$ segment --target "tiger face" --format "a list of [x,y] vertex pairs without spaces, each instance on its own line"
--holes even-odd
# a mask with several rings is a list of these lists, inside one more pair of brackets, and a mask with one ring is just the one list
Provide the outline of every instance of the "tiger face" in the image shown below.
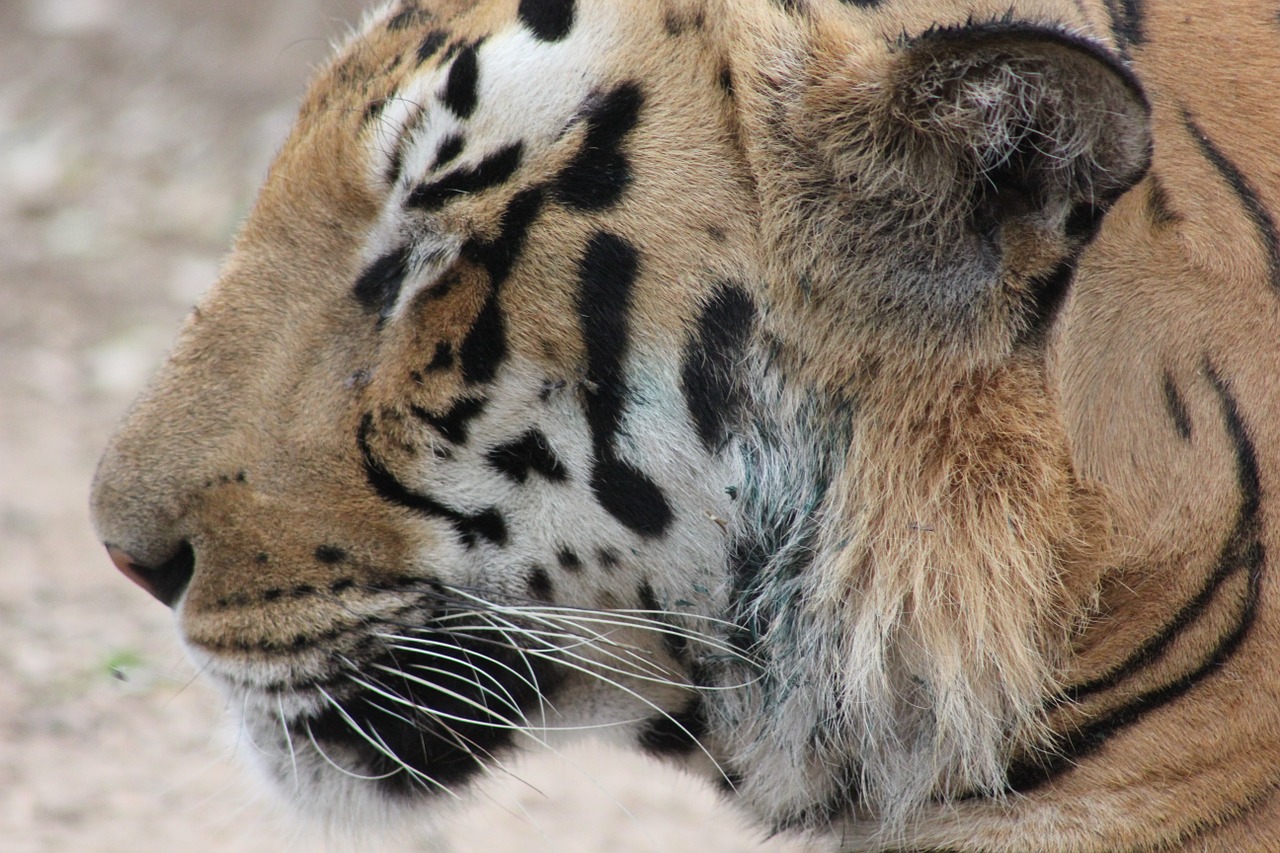
[[744,658],[717,626],[727,607],[728,522],[743,472],[727,443],[740,411],[737,377],[756,310],[745,283],[756,278],[751,177],[736,150],[732,101],[722,57],[694,47],[708,37],[691,22],[683,39],[666,32],[677,22],[661,10],[608,3],[390,9],[371,20],[314,88],[216,287],[192,314],[166,367],[113,445],[94,494],[103,534],[127,569],[176,610],[195,661],[233,695],[273,777],[301,780],[297,798],[322,810],[345,798],[379,804],[432,798],[461,785],[511,749],[591,726],[659,751],[705,752],[697,679],[705,658]]
[[[1126,706],[1088,701],[1134,689],[1124,673],[1098,688],[1089,673],[1118,655],[1107,617],[1127,611],[1112,570],[1129,556],[1125,511],[1080,414],[1079,328],[1098,312],[1082,301],[1118,247],[1152,230],[1137,195],[1154,198],[1150,104],[1105,22],[1103,3],[973,4],[960,15],[931,3],[741,0],[432,0],[374,12],[313,85],[217,283],[188,318],[167,361],[112,440],[93,484],[94,521],[118,568],[174,610],[195,663],[231,697],[266,772],[304,812],[377,822],[442,803],[511,753],[588,730],[678,761],[713,780],[766,826],[832,833],[862,850],[922,845],[1008,850],[1010,820],[1037,821],[1063,850],[1083,836],[1053,798],[1068,759],[1092,754],[1063,736]],[[1205,390],[1232,422],[1227,381]]]

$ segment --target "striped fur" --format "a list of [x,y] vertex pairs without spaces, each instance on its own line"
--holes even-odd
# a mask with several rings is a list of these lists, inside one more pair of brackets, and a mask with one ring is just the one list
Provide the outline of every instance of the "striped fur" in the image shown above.
[[192,656],[235,700],[267,773],[300,808],[346,824],[411,819],[519,749],[588,728],[706,774],[767,828],[808,833],[844,851],[1058,851],[1280,849],[1280,680],[1270,662],[1280,644],[1268,559],[1280,544],[1269,510],[1270,474],[1279,472],[1280,274],[1278,119],[1270,89],[1280,67],[1280,24],[1265,4],[898,0],[433,0],[374,11],[313,85],[219,282],[190,317],[165,365],[106,450],[93,490],[95,524],[124,571],[175,609]]

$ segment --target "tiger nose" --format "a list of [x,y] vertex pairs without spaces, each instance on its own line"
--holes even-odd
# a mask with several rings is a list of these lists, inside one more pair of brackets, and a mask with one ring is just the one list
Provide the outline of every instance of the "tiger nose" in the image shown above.
[[183,541],[172,557],[154,566],[147,566],[119,548],[107,543],[106,549],[111,560],[124,575],[167,606],[173,607],[191,581],[194,572],[195,562],[194,550],[189,542]]

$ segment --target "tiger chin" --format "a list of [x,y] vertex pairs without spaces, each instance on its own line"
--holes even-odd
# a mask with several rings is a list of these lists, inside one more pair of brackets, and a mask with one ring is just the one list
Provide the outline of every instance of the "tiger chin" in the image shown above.
[[171,608],[196,665],[229,696],[267,774],[298,809],[337,824],[383,824],[448,807],[519,752],[591,733],[673,760],[715,784],[756,823],[845,851],[1280,850],[1280,680],[1271,664],[1280,642],[1268,569],[1278,545],[1267,498],[1280,463],[1280,239],[1276,229],[1278,115],[1261,95],[1280,69],[1280,32],[1270,7],[984,0],[433,0],[374,10],[315,80],[224,267],[103,455],[90,499],[97,531],[118,569]]

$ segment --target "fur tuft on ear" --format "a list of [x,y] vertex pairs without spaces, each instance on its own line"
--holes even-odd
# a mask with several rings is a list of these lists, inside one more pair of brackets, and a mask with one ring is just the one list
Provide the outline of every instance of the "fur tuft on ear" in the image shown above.
[[[900,353],[908,358],[984,364],[1006,356],[1017,342],[1042,338],[1066,292],[1077,257],[1114,201],[1144,175],[1150,158],[1149,107],[1137,83],[1119,59],[1091,40],[1044,26],[1007,21],[932,29],[889,45],[837,53],[816,52],[778,124],[787,174],[766,175],[762,182],[779,258],[791,268],[777,268],[776,290],[784,291],[803,280],[804,300],[824,299],[823,315],[848,318],[847,341],[854,358]],[[779,292],[779,305],[798,307],[795,294]],[[903,347],[904,331],[916,345]]]

